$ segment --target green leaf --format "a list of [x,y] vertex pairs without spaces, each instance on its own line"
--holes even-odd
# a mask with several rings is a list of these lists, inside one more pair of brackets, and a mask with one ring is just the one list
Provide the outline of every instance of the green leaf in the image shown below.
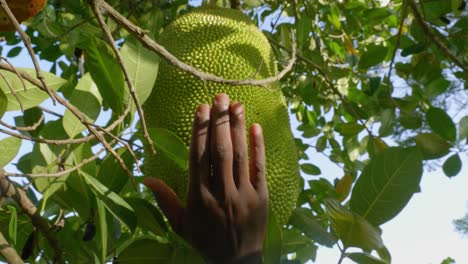
[[[115,158],[112,154],[108,154],[100,164],[97,178],[102,184],[106,186],[111,190],[116,193],[120,193],[122,189],[129,180],[127,173],[122,170],[116,170],[115,168],[120,166],[119,162]],[[127,148],[123,147],[115,150],[118,155],[122,158],[125,164],[128,168],[132,168],[134,160],[131,154]]]
[[21,146],[21,141],[19,138],[13,137],[8,137],[1,140],[0,141],[0,148],[1,152],[0,157],[0,168],[1,168],[7,165],[11,161],[15,158]]
[[443,94],[447,89],[450,86],[451,82],[447,80],[443,77],[441,77],[431,81],[424,88],[424,93],[428,96],[426,97],[432,98],[439,95]]
[[327,232],[327,230],[315,220],[311,214],[307,209],[301,208],[295,208],[289,220],[290,224],[294,226],[301,231],[310,238],[320,244],[328,247],[332,247],[336,243],[336,239],[334,236]]
[[[102,98],[98,90],[89,73],[86,73],[80,80],[77,85],[72,94],[70,99],[70,103],[80,110],[86,117],[88,122],[93,123],[97,118],[101,110],[101,104]],[[85,130],[86,128],[80,121],[68,108],[65,112],[63,119],[63,126],[67,134],[72,138],[73,138]]]
[[363,17],[365,17],[367,21],[372,21],[375,23],[382,23],[382,20],[392,15],[391,11],[386,8],[371,8],[373,9],[368,9],[363,12]]
[[441,263],[442,264],[456,264],[455,260],[453,258],[449,257],[445,258]]
[[376,250],[379,257],[387,263],[390,264],[391,262],[391,255],[387,247],[384,246]]
[[316,145],[316,149],[319,153],[320,152],[324,151],[327,146],[327,140],[326,136],[320,136],[322,137],[318,138]]
[[462,140],[466,138],[468,138],[468,116],[465,116],[460,120],[459,125],[459,136],[460,140]]
[[379,136],[384,137],[391,135],[393,132],[393,126],[395,122],[395,116],[394,109],[385,109],[382,113],[380,117],[381,125],[379,129]]
[[[185,171],[187,170],[188,158],[188,152],[187,148],[182,140],[176,135],[170,131],[162,128],[149,128],[148,131],[151,138],[157,151],[158,155],[160,155],[162,159],[168,162],[175,164],[179,168]],[[152,176],[151,174],[147,176]]]
[[462,162],[458,154],[454,154],[445,161],[442,168],[446,176],[451,177],[456,176],[461,170],[462,166]]
[[[37,107],[36,107],[25,110],[24,113],[23,118],[24,122],[24,126],[32,126],[38,123],[41,119],[42,118],[43,120],[44,116],[43,113],[41,109]],[[44,121],[41,121],[35,130],[29,131],[27,132],[31,135],[35,137],[38,135],[44,126]],[[16,125],[19,126],[19,124]]]
[[388,264],[388,262],[379,259],[375,257],[368,253],[362,252],[353,252],[355,253],[351,253],[347,254],[347,257],[355,262],[359,264]]
[[170,263],[173,251],[172,247],[168,244],[164,244],[152,239],[141,239],[135,241],[120,253],[118,259],[119,263],[134,263],[143,264],[166,263]]
[[134,230],[137,223],[137,219],[134,211],[130,205],[123,199],[115,193],[111,191],[104,185],[95,178],[91,176],[84,172],[81,172],[81,175],[83,175],[85,180],[96,195],[99,199],[103,201],[106,208],[116,217],[126,224],[129,229]]
[[426,44],[422,42],[423,43],[418,43],[408,47],[404,48],[401,53],[401,56],[405,57],[409,55],[416,54],[421,52],[425,49],[426,45]]
[[96,38],[86,38],[83,42],[78,45],[84,50],[85,60],[85,66],[91,75],[105,102],[117,115],[123,112],[126,101],[127,98],[124,98],[125,93],[124,80],[123,74],[120,66],[110,46],[105,42]]
[[321,172],[320,168],[312,164],[308,163],[304,164],[302,164],[300,165],[300,169],[305,173],[311,175],[320,175],[321,173]]
[[100,235],[99,234],[101,245],[101,263],[106,263],[107,250],[108,240],[108,230],[106,216],[107,213],[105,209],[105,205],[103,201],[98,199],[97,201],[96,199],[97,207],[97,212],[98,214]]
[[18,220],[16,208],[13,206],[8,205],[7,207],[10,214],[9,229],[9,237],[13,240],[13,244],[16,245],[17,241],[17,222]]
[[401,125],[405,128],[412,129],[416,129],[421,127],[422,125],[422,119],[418,114],[414,113],[407,114],[403,113],[402,113],[399,119]]
[[153,234],[163,236],[168,230],[163,216],[158,209],[147,201],[143,199],[139,198],[132,197],[126,199],[130,206],[134,209],[137,219],[138,226],[145,230],[151,231]]
[[18,56],[22,50],[22,47],[18,46],[17,46],[13,48],[8,52],[7,57],[12,58]]
[[420,149],[424,159],[428,160],[431,159],[437,159],[449,154],[451,145],[443,138],[437,134],[431,133],[420,133],[415,138],[416,146]]
[[350,123],[340,124],[336,126],[336,131],[340,133],[341,135],[346,136],[352,136],[356,135],[364,129],[364,126],[361,125],[356,123],[357,122],[354,122]]
[[282,238],[282,234],[280,226],[276,220],[275,215],[270,211],[268,218],[268,225],[267,232],[264,243],[264,259],[265,263],[279,264],[281,258]]
[[285,254],[297,252],[300,248],[306,247],[308,244],[312,244],[313,242],[312,240],[304,236],[301,232],[294,228],[290,228],[292,229],[283,229],[282,231],[283,243],[282,254]]
[[144,47],[140,42],[129,41],[122,47],[121,52],[122,58],[129,74],[130,78],[134,85],[138,98],[142,105],[147,100],[152,90],[157,77],[159,65],[159,57],[153,52]]
[[372,224],[378,226],[388,221],[394,217],[404,208],[411,198],[413,194],[419,190],[419,185],[422,174],[422,163],[421,156],[417,148],[411,148],[391,147],[376,155],[364,169],[362,173],[358,178],[354,186],[350,202],[351,210],[362,216]]
[[[0,88],[7,97],[8,99],[8,104],[7,111],[22,110],[17,100],[21,101],[24,110],[34,107],[42,103],[46,99],[50,96],[34,85],[23,79],[25,87],[19,77],[14,73],[4,70],[0,70],[0,71],[5,77],[0,78]],[[56,91],[67,82],[53,74],[46,72],[42,72],[45,81],[49,88]],[[17,68],[17,70],[22,71],[32,76],[36,76],[36,73],[34,69]],[[8,85],[8,83],[12,87],[18,99],[13,95]]]
[[359,66],[357,66],[361,69],[367,69],[380,63],[384,60],[387,55],[388,49],[389,48],[381,45],[370,44],[367,48],[367,49],[363,54],[359,62]]
[[330,23],[338,30],[342,29],[341,28],[340,11],[338,7],[334,5],[332,5],[330,9],[330,14],[327,14],[327,18]]
[[296,259],[300,261],[300,263],[308,263],[310,259],[311,260],[314,262],[315,262],[318,247],[315,245],[311,243],[310,243],[303,247],[298,249],[296,253]]
[[296,25],[296,29],[297,41],[298,49],[302,49],[306,40],[307,40],[311,31],[312,23],[311,18],[308,16],[301,16],[297,22]]
[[[33,148],[31,160],[33,165],[32,170],[33,173],[55,173],[64,168],[65,164],[73,164],[73,155],[62,145],[35,144]],[[69,173],[60,177],[53,177],[39,178],[34,181],[37,190],[43,194],[42,205],[41,211],[45,208],[48,198],[64,185],[69,175]],[[53,138],[60,139],[68,138],[64,130],[61,120],[55,120],[47,123],[41,131],[40,136],[47,139]]]
[[333,228],[345,246],[346,247],[358,247],[368,251],[375,249],[381,248],[383,244],[380,234],[377,229],[373,226],[361,216],[346,209],[336,200],[328,199],[325,202],[326,210],[331,222]]
[[0,118],[2,118],[2,117],[6,111],[8,106],[8,99],[5,93],[1,88],[0,91]]
[[456,129],[455,125],[450,117],[445,111],[439,108],[431,107],[426,113],[427,120],[430,127],[433,131],[449,141],[455,141],[456,137]]

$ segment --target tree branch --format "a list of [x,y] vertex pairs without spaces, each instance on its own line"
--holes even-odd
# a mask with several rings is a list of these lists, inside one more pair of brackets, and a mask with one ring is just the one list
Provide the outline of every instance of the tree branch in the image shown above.
[[293,47],[290,60],[287,65],[278,75],[259,80],[251,79],[239,80],[225,79],[209,73],[203,72],[181,61],[173,55],[162,46],[155,42],[154,40],[147,36],[146,31],[135,25],[122,15],[106,2],[102,0],[95,0],[100,3],[101,7],[107,12],[114,21],[125,28],[137,38],[145,47],[161,56],[170,63],[184,71],[195,76],[204,81],[210,81],[230,85],[254,85],[263,86],[278,81],[288,73],[292,68],[296,60],[296,47],[293,39]]
[[71,168],[57,172],[58,173],[43,173],[31,174],[9,173],[5,172],[4,175],[7,177],[18,177],[39,178],[57,178],[65,175],[77,170],[95,160],[99,158],[99,156],[107,149],[103,148],[90,157],[91,158],[83,159],[81,163],[78,164]]
[[0,253],[5,259],[8,263],[17,264],[21,264],[25,263],[23,261],[16,251],[8,242],[5,238],[3,234],[0,232]]
[[38,210],[27,196],[25,192],[21,189],[16,187],[5,175],[5,171],[0,167],[0,186],[1,196],[6,197],[12,198],[21,208],[24,213],[31,219],[33,225],[40,230],[50,245],[54,252],[54,263],[65,263],[64,258],[63,252],[56,237],[54,232],[51,228],[51,226],[47,220],[41,217]]
[[[106,140],[103,135],[88,122],[87,118],[80,110],[63,98],[59,96],[54,90],[49,91],[54,95],[56,99],[59,103],[67,108],[72,114],[76,116],[81,123],[86,126],[90,133],[92,133],[116,159],[121,167],[126,173],[129,177],[131,181],[133,186],[136,187],[136,184],[132,173],[125,164],[123,160],[113,149]],[[20,76],[44,91],[46,91],[46,87],[40,82],[26,73],[21,71],[17,71]],[[0,63],[0,68],[5,70],[14,71],[13,67],[4,63]],[[131,104],[129,104],[125,112],[125,115],[130,112]],[[118,120],[123,120],[125,116],[120,116]]]
[[[119,50],[115,43],[115,41],[110,30],[104,20],[101,14],[100,9],[100,0],[92,0],[91,3],[95,16],[97,19],[107,38],[108,42],[117,58],[118,62],[122,69],[129,91],[134,102],[136,106],[138,114],[140,118],[140,122],[143,133],[145,139],[149,145],[154,156],[156,151],[153,145],[153,141],[149,135],[147,127],[143,109],[139,99],[136,93],[134,85],[131,79],[126,66],[125,65]],[[134,152],[129,148],[131,153]]]
[[465,75],[468,75],[468,65],[464,64],[446,45],[440,38],[439,36],[435,34],[427,24],[425,20],[420,12],[416,3],[414,0],[410,0],[408,1],[413,11],[413,13],[417,21],[421,27],[423,31],[434,43],[439,49],[442,53],[443,53],[449,58],[458,66],[464,71]]

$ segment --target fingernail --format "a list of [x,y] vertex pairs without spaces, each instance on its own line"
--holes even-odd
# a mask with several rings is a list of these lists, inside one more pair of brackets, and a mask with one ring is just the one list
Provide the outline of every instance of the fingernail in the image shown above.
[[217,109],[223,110],[227,110],[229,102],[229,98],[228,95],[224,94],[217,94],[219,95],[215,96],[214,104],[219,108]]
[[199,105],[196,111],[197,118],[205,120],[209,115],[209,106],[205,104],[200,104],[202,105]]
[[251,125],[252,133],[257,134],[261,134],[262,132],[262,127],[259,125],[261,124],[255,123]]
[[244,107],[241,103],[237,102],[235,102],[231,104],[231,114],[238,118],[241,117],[244,111]]

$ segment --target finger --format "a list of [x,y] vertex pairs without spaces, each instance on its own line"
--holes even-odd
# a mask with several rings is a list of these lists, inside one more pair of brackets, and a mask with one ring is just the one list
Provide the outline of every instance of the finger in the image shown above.
[[144,185],[152,191],[154,195],[159,207],[167,217],[174,231],[180,235],[182,230],[182,221],[184,213],[184,209],[181,202],[175,193],[166,183],[161,180],[156,178],[149,177],[143,180]]
[[203,104],[198,107],[196,111],[192,128],[192,133],[190,151],[189,174],[190,174],[189,187],[189,197],[194,198],[199,197],[200,191],[200,184],[208,185],[208,178],[211,172],[209,162],[209,139],[210,106]]
[[233,176],[235,183],[237,187],[241,186],[249,182],[249,175],[248,152],[248,148],[246,140],[245,116],[244,111],[244,107],[239,103],[235,103],[230,106],[230,116],[231,136],[233,151]]
[[253,124],[250,128],[250,144],[251,148],[250,171],[250,181],[252,185],[257,191],[260,195],[267,195],[266,172],[266,167],[265,148],[263,134],[261,126],[257,124]]
[[217,197],[223,200],[225,195],[229,194],[235,190],[235,186],[233,178],[232,165],[232,147],[229,121],[229,97],[224,94],[220,94],[215,97],[213,105],[211,121],[211,155],[214,177],[216,192]]

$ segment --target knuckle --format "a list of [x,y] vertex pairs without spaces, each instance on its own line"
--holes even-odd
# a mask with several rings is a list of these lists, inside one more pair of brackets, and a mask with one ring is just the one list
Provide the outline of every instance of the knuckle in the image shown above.
[[215,147],[215,150],[217,155],[219,159],[223,160],[228,158],[230,153],[229,154],[230,150],[229,147],[225,145],[219,144],[218,143]]
[[265,173],[265,164],[263,162],[256,160],[253,165],[254,165],[255,172],[258,174],[264,175]]

